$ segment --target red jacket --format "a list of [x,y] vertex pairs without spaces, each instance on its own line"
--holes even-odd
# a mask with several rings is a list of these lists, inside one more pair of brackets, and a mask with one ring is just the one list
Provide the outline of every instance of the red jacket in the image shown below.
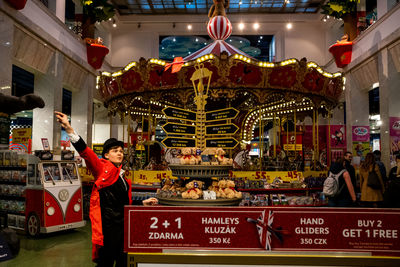
[[[104,159],[99,159],[95,153],[87,146],[81,153],[80,151],[80,156],[85,160],[87,167],[92,173],[95,180],[90,200],[90,217],[92,228],[92,260],[98,258],[98,251],[99,247],[104,245],[103,244],[102,221],[100,203],[99,189],[109,186],[115,183],[119,177],[120,171],[122,165],[118,168],[112,163],[108,160]],[[125,178],[124,178],[128,184],[128,188],[129,204],[133,203],[132,202],[131,181]]]

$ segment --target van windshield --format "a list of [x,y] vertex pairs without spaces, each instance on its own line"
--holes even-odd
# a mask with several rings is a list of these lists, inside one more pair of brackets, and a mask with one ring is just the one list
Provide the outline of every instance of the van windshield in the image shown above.
[[73,180],[77,180],[78,178],[76,166],[74,163],[61,163],[62,172],[64,181],[68,181],[72,182]]
[[44,176],[45,182],[53,182],[54,185],[56,181],[57,182],[61,181],[60,169],[59,168],[57,163],[47,163],[43,165]]

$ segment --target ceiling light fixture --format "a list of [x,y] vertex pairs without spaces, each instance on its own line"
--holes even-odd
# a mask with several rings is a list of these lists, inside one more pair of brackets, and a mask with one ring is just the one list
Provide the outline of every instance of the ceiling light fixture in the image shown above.
[[187,27],[188,30],[192,30],[192,25],[190,24],[188,24]]
[[291,30],[293,26],[292,23],[287,23],[286,28],[290,30],[290,28]]
[[243,30],[245,27],[244,23],[239,23],[238,28],[241,30]]
[[259,23],[254,23],[253,26],[254,29],[257,30],[258,30],[260,26]]

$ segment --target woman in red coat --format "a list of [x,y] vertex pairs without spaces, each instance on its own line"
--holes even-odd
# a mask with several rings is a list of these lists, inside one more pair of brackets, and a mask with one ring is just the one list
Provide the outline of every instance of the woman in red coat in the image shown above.
[[[100,266],[114,266],[115,261],[117,266],[127,266],[127,255],[123,252],[124,230],[124,206],[131,204],[132,200],[131,187],[131,181],[124,177],[124,170],[122,170],[123,152],[124,143],[114,138],[108,139],[103,146],[102,159],[99,159],[95,153],[88,147],[81,137],[77,135],[69,123],[67,115],[60,112],[55,112],[58,121],[65,130],[69,136],[73,145],[80,155],[85,160],[87,168],[91,171],[95,179],[90,200],[90,217],[92,228],[92,260]],[[157,199],[151,198],[143,201],[143,205],[151,205],[157,203]]]

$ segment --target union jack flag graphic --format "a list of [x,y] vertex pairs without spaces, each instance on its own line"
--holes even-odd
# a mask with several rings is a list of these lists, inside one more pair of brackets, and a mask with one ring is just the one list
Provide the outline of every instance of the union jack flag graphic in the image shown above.
[[286,233],[287,231],[282,230],[280,226],[276,229],[275,230],[272,226],[274,218],[274,214],[272,210],[268,211],[268,215],[267,219],[265,215],[266,211],[264,209],[256,220],[252,218],[247,218],[247,221],[255,224],[256,226],[260,241],[261,245],[267,250],[272,250],[271,241],[272,237],[270,236],[275,236],[282,244],[283,240],[282,233]]

